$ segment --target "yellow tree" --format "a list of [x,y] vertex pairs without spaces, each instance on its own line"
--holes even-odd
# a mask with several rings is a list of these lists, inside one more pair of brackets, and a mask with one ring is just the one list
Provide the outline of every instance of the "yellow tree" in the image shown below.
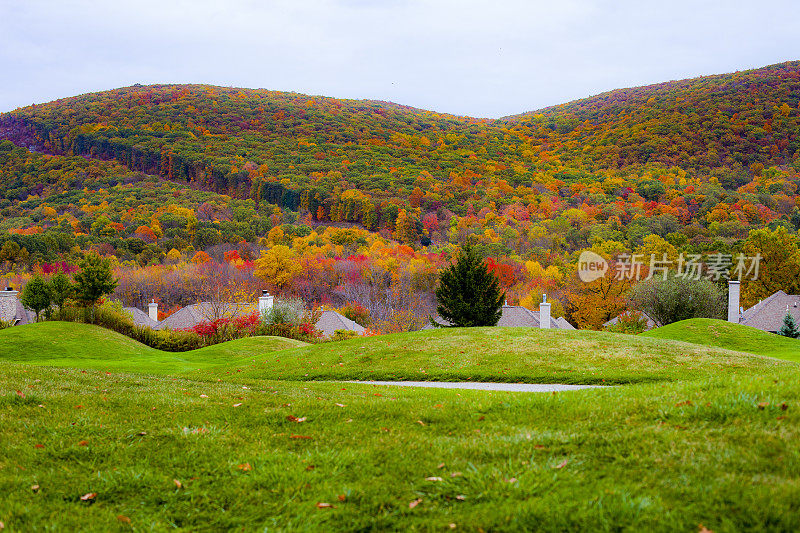
[[405,244],[414,244],[418,239],[418,237],[415,223],[409,216],[406,210],[401,210],[396,221],[395,232],[395,238],[399,241]]
[[[800,251],[797,237],[788,233],[785,227],[780,226],[773,230],[763,228],[751,231],[742,248],[742,253],[746,258],[746,268],[740,272],[743,284],[742,297],[742,305],[746,308],[750,306],[780,290],[790,294],[797,294],[800,290]],[[760,257],[757,275],[754,268],[751,270],[756,257]],[[734,257],[734,267],[738,266],[738,259]],[[731,277],[739,277],[733,271]]]
[[261,251],[261,256],[255,262],[255,268],[254,275],[259,278],[264,280],[281,290],[289,286],[294,278],[301,270],[300,263],[293,250],[285,245],[276,245],[266,251]]

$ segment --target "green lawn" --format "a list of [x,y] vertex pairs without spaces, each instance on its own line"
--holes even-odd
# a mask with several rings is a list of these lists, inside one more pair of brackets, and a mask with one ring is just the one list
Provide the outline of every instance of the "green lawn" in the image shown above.
[[[502,329],[446,330],[362,339],[275,351],[283,341],[265,338],[181,354],[154,353],[96,327],[48,323],[0,331],[0,519],[8,530],[279,530],[417,530],[512,531],[524,529],[571,531],[698,531],[701,524],[714,531],[790,531],[800,529],[800,364],[677,341],[600,333]],[[556,381],[629,383],[615,387],[546,394],[399,388],[300,380],[373,376],[437,379],[492,378],[496,381]],[[60,337],[34,345],[49,326]]]
[[718,320],[706,319],[691,319],[667,325],[642,334],[645,337],[683,341],[700,345],[719,347],[800,362],[800,340],[769,333],[751,327]]

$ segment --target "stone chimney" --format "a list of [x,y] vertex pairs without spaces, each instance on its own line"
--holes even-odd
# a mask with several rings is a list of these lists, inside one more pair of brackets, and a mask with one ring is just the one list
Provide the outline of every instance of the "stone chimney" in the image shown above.
[[274,301],[274,296],[270,295],[267,290],[263,290],[258,302],[258,309],[259,315],[264,315],[272,309]]
[[728,285],[728,310],[727,321],[733,323],[740,323],[740,308],[739,304],[740,300],[740,282],[735,280],[729,280]]
[[544,293],[542,302],[539,309],[540,319],[540,328],[545,329],[550,329],[551,321],[551,304],[547,302],[546,298],[548,297]]
[[16,298],[17,297],[19,293],[11,287],[7,286],[3,291],[0,291],[0,297],[12,298]]
[[149,316],[153,321],[158,322],[159,322],[158,317],[158,303],[156,303],[153,299],[149,305]]

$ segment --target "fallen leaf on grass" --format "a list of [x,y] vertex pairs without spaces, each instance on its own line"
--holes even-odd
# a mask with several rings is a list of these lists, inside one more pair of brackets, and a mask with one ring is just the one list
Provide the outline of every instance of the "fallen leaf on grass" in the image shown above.
[[780,408],[782,411],[786,411],[788,409],[788,405],[786,403],[782,403],[780,407]]
[[124,515],[118,515],[117,518],[118,521],[122,523],[129,524],[131,523],[131,519],[128,517]]
[[462,472],[454,472],[450,474],[451,479],[452,478],[459,477],[463,475]]
[[759,410],[764,410],[769,404],[769,402],[763,401],[765,402],[760,402],[757,406]]
[[414,500],[409,503],[409,508],[412,509],[419,505],[423,500],[421,498],[417,498],[419,499]]
[[706,528],[706,527],[701,524],[698,527],[699,533],[713,533],[713,531]]
[[426,426],[426,425],[423,421],[419,420],[418,419],[417,423],[422,426]]
[[181,482],[177,479],[173,479],[174,484],[175,484],[177,489],[181,489],[183,486]]
[[80,440],[78,444],[80,446],[88,446],[88,441],[84,440]]
[[332,504],[323,502],[320,502],[316,504],[317,509],[318,508],[336,508]]
[[299,418],[292,415],[288,415],[286,418],[287,421],[299,423],[306,421],[307,417],[303,417]]
[[342,494],[337,496],[338,501],[342,502],[346,501],[346,495]]
[[564,459],[562,462],[552,468],[556,469],[560,469],[566,466],[568,462],[568,459]]
[[306,471],[312,471],[316,468],[315,465],[309,465],[306,467]]
[[693,403],[689,400],[684,400],[686,401],[680,402],[675,404],[676,407],[685,405],[687,406],[691,406],[692,404]]
[[440,477],[436,476],[426,477],[426,481],[440,481],[444,480]]
[[22,392],[18,390],[16,390],[16,393],[19,397],[24,398],[25,398],[25,394]]
[[31,486],[31,490],[35,493],[39,491],[40,487],[38,484],[35,484]]
[[234,406],[232,407],[238,407],[242,405],[242,403],[237,403],[232,405]]
[[83,405],[77,405],[73,407],[75,408],[73,409],[82,409],[83,407]]
[[457,494],[456,499],[460,501],[464,501],[466,500],[466,496],[462,494],[463,495],[458,495]]
[[237,468],[243,471],[250,471],[252,468],[250,464],[248,463],[245,463],[237,465]]
[[0,522],[0,530],[4,529],[5,527],[4,523],[2,522]]
[[79,498],[83,501],[90,501],[95,499],[97,495],[98,494],[93,492],[91,493],[87,493]]
[[440,469],[445,467],[445,463],[441,463],[436,467]]
[[312,437],[311,436],[297,435],[292,435],[291,434],[290,439],[312,439]]
[[341,407],[345,407],[345,404],[337,403],[335,403],[336,406]]
[[457,525],[454,523],[450,523],[449,526],[450,529],[456,529]]
[[516,482],[517,480],[517,479],[513,477],[511,478],[505,480],[505,481],[512,484]]
[[36,444],[34,447],[38,449],[44,448],[44,445],[40,444]]
[[204,394],[202,394],[198,397],[203,398],[208,398],[208,396]]

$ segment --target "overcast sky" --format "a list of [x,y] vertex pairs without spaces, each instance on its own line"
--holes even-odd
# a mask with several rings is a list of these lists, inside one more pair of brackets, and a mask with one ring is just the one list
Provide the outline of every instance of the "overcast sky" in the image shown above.
[[0,112],[62,97],[141,83],[199,83],[290,91],[335,97],[381,99],[447,113],[494,118],[536,109],[618,88],[752,68],[800,58],[800,1],[571,0],[523,1],[417,0],[188,0],[0,0],[2,27],[0,34]]

